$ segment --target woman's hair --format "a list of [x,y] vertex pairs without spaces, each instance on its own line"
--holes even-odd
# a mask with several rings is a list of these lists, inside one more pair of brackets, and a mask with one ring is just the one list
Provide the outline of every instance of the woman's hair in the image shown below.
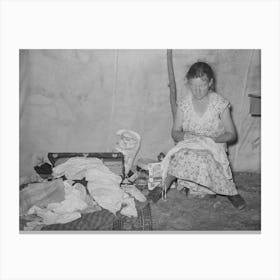
[[206,75],[209,81],[212,79],[213,81],[211,86],[210,89],[214,91],[215,89],[215,78],[214,73],[212,69],[207,63],[203,62],[196,62],[191,66],[186,75],[186,77],[188,80],[194,78],[200,78]]

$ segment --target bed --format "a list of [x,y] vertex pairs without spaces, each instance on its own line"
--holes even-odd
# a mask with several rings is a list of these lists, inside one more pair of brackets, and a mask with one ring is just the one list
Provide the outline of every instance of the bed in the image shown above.
[[[135,200],[138,217],[127,217],[117,212],[115,216],[114,214],[105,209],[91,213],[82,213],[80,218],[68,223],[62,223],[46,225],[39,229],[42,231],[114,231],[146,231],[152,230],[152,223],[151,208],[149,202],[139,202]],[[124,179],[124,158],[122,153],[48,153],[48,158],[53,168],[54,167],[65,162],[69,159],[75,157],[98,158],[102,160],[103,162],[110,170]],[[20,216],[20,231],[25,232],[24,229],[28,221],[24,218]],[[81,180],[76,180],[87,189],[87,182],[84,178]],[[25,187],[22,185],[21,189]]]

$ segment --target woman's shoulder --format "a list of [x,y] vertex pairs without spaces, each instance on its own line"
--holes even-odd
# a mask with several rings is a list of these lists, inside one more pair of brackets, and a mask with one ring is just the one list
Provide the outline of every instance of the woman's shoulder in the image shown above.
[[226,98],[220,94],[216,92],[213,92],[209,93],[216,102],[229,102],[227,98]]
[[210,92],[213,104],[216,109],[216,110],[221,111],[225,111],[223,110],[227,107],[230,107],[230,103],[228,99],[223,96],[222,95],[215,92]]
[[215,92],[211,92],[210,94],[212,98],[212,100],[216,103],[229,103],[229,100],[220,94]]

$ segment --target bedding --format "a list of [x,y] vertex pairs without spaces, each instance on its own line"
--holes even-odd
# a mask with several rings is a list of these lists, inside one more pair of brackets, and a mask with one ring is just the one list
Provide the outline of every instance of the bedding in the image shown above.
[[[107,230],[122,230],[123,222],[117,222],[120,220],[124,221],[124,215],[128,216],[126,220],[126,224],[137,224],[138,226],[131,227],[131,230],[151,230],[152,226],[151,222],[146,225],[138,221],[139,219],[143,221],[143,216],[151,211],[142,211],[150,205],[145,202],[145,197],[140,195],[136,190],[132,191],[133,188],[120,188],[120,183],[122,180],[118,173],[123,174],[123,157],[118,154],[114,153],[112,158],[112,153],[99,153],[99,155],[105,156],[106,160],[94,159],[90,157],[97,153],[90,153],[83,156],[81,162],[87,163],[91,162],[106,162],[106,166],[103,171],[106,169],[110,175],[111,180],[117,180],[118,188],[123,193],[122,202],[113,214],[104,207],[94,211],[83,211],[87,207],[82,207],[75,212],[72,217],[75,220],[71,220],[71,215],[67,211],[59,214],[66,215],[66,217],[50,217],[55,219],[47,225],[42,223],[38,218],[32,220],[32,215],[40,213],[45,216],[44,210],[40,209],[40,206],[53,211],[52,207],[55,207],[56,209],[65,208],[62,204],[66,201],[60,199],[56,202],[48,201],[44,204],[39,204],[29,212],[29,217],[25,215],[20,217],[20,230]],[[53,171],[58,170],[61,172],[53,172],[54,177],[59,177],[50,182],[43,182],[43,184],[51,185],[56,181],[63,185],[68,184],[68,192],[70,185],[79,186],[80,192],[83,187],[83,195],[89,197],[90,193],[88,188],[90,185],[84,176],[87,175],[88,179],[93,179],[91,177],[94,172],[88,172],[82,168],[78,172],[78,177],[70,177],[71,180],[67,180],[65,169],[63,171],[63,166],[67,165],[67,162],[72,162],[79,161],[79,157],[82,153],[49,153],[49,159],[53,166]],[[115,165],[117,172],[113,175],[108,165],[109,161],[109,166]],[[142,201],[135,205],[135,197]],[[26,212],[32,203],[24,207]],[[151,221],[151,215],[147,215],[149,221]],[[103,181],[101,176],[99,182],[94,182],[99,183]],[[119,162],[121,162],[122,166],[120,169]],[[48,202],[53,202],[48,205],[45,204]],[[73,171],[71,175],[76,174]],[[125,190],[129,191],[126,194]],[[23,200],[22,194],[20,197]],[[49,216],[45,218],[50,218]],[[65,196],[65,188],[64,193]]]

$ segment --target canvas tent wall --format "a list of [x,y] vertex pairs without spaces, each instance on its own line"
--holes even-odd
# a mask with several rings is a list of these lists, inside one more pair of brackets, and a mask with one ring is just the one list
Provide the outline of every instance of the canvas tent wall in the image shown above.
[[[154,158],[162,151],[166,152],[174,145],[170,135],[172,124],[172,119],[169,96],[166,56],[166,50],[20,50],[20,175],[29,175],[33,172],[32,159],[33,154],[45,154],[50,151],[65,152],[81,152],[110,151],[114,144],[114,133],[121,128],[131,129],[138,132],[142,137],[142,144],[138,157],[145,157]],[[235,171],[247,171],[260,172],[260,118],[250,116],[249,111],[249,93],[261,95],[260,50],[173,50],[173,57],[174,68],[179,98],[184,95],[184,75],[189,66],[198,60],[203,60],[210,63],[216,73],[217,81],[217,91],[231,101],[232,107],[232,113],[238,132],[238,142],[229,149],[232,166]]]

